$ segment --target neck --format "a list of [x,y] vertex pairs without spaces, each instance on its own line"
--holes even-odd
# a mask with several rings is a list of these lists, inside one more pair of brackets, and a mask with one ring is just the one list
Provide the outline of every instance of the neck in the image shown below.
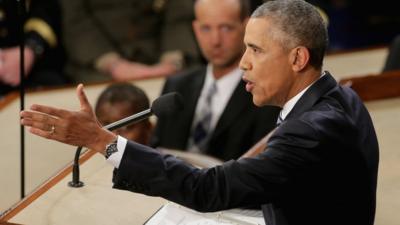
[[238,61],[228,65],[219,66],[217,65],[212,65],[212,69],[213,75],[215,80],[217,80],[221,78],[227,74],[238,68],[239,62],[240,61]]
[[221,78],[232,71],[238,67],[234,67],[227,69],[228,68],[222,69],[215,69],[214,67],[213,71],[213,75],[215,80],[217,80]]
[[292,87],[289,92],[285,102],[289,101],[292,98],[302,91],[314,82],[319,79],[321,75],[321,71],[313,70],[307,72],[298,74],[296,75],[296,79],[292,86]]

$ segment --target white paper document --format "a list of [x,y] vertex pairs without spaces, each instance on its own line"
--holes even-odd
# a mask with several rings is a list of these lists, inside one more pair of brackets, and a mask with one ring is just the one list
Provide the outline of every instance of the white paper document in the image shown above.
[[145,223],[145,225],[265,225],[264,219],[261,210],[235,209],[216,212],[210,213],[201,213],[176,204],[170,202],[163,206],[150,220]]

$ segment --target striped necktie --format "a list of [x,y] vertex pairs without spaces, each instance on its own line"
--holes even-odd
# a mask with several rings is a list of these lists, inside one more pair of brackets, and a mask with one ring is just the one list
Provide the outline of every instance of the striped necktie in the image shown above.
[[212,116],[212,107],[211,109],[212,99],[213,95],[217,92],[217,87],[215,82],[210,85],[206,95],[204,103],[201,109],[197,112],[199,112],[198,120],[196,124],[192,133],[192,139],[193,147],[197,147],[199,151],[203,151],[206,149],[208,140],[211,132],[210,128]]

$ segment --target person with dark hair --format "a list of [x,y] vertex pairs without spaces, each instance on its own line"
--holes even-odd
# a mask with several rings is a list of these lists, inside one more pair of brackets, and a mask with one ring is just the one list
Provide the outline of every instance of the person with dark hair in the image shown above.
[[[253,105],[251,95],[245,91],[245,82],[241,80],[243,73],[238,66],[240,58],[244,51],[243,38],[245,26],[250,15],[249,0],[196,0],[195,5],[195,19],[193,23],[193,28],[203,55],[208,60],[208,65],[185,72],[168,78],[161,93],[178,92],[184,97],[185,106],[182,113],[159,117],[151,141],[151,146],[156,147],[202,153],[213,156],[225,161],[238,158],[267,133],[274,128],[279,108],[270,106],[259,108]],[[214,90],[211,94],[209,90]]]
[[[130,83],[117,83],[110,85],[105,90],[104,89],[98,98],[95,107],[95,113],[99,121],[103,126],[148,109],[150,106],[148,97],[142,89]],[[148,118],[137,123],[122,127],[114,131],[115,134],[120,135],[130,140],[143,144],[148,144],[151,132],[152,132],[152,125]]]
[[[22,13],[18,1],[0,1],[0,96],[16,89],[20,84],[20,43],[22,40],[25,46],[24,51],[25,74],[26,76],[25,85],[29,87],[60,85],[68,82],[63,73],[64,55],[61,38],[61,26],[60,9],[57,1],[40,0],[36,0],[29,3],[27,9],[27,15],[19,15]],[[22,21],[22,28],[18,21]],[[21,31],[23,36],[21,38]]]
[[[266,225],[295,225],[299,224],[318,225],[374,225],[377,179],[379,156],[377,137],[369,113],[356,93],[348,87],[340,86],[328,71],[322,71],[323,58],[328,44],[328,38],[326,26],[316,8],[303,0],[275,0],[261,5],[252,15],[247,25],[244,40],[246,47],[239,66],[245,71],[243,78],[246,82],[246,90],[252,93],[254,105],[274,105],[282,107],[277,123],[278,126],[268,140],[266,149],[257,155],[229,161],[219,166],[205,169],[199,169],[169,155],[165,155],[152,148],[128,141],[100,128],[84,93],[82,84],[76,88],[82,109],[78,113],[34,104],[29,111],[21,112],[23,126],[30,126],[31,133],[47,138],[78,146],[86,146],[104,155],[111,164],[117,169],[113,179],[114,188],[156,196],[160,196],[196,210],[206,212],[256,205],[262,205]],[[111,152],[113,143],[118,148]]]

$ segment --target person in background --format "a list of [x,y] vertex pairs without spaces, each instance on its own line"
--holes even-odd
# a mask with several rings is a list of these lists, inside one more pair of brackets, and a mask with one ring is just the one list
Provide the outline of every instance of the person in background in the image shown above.
[[243,38],[245,27],[250,14],[249,1],[245,0],[196,0],[195,5],[195,19],[193,23],[193,28],[202,52],[208,62],[207,66],[200,67],[168,78],[161,93],[178,92],[183,96],[185,105],[182,113],[158,117],[151,143],[152,146],[207,154],[223,160],[237,159],[275,126],[279,108],[270,106],[258,108],[253,105],[251,95],[245,91],[245,82],[241,80],[243,73],[238,66],[240,58],[244,51]]
[[392,41],[388,49],[388,54],[385,60],[385,64],[382,70],[382,72],[397,70],[400,70],[400,35],[397,35]]
[[[150,106],[148,97],[142,89],[130,83],[124,82],[109,85],[98,97],[95,107],[95,113],[100,123],[104,126],[124,118],[140,112],[149,108]],[[132,124],[119,128],[114,131],[115,134],[120,135],[130,140],[143,144],[148,144],[151,132],[152,132],[152,125],[149,119],[147,118],[137,123]]]
[[[59,6],[56,1],[48,0],[41,0],[27,1],[28,10],[26,18],[23,22],[23,27],[22,29],[18,21],[22,20],[19,10],[18,1],[4,0],[0,2],[0,96],[1,96],[13,90],[20,85],[20,40],[23,39],[25,46],[24,54],[26,82],[26,86],[31,87],[55,85],[59,85],[67,83],[67,79],[62,74],[64,59],[63,49],[61,43],[61,26]],[[23,37],[19,34],[23,28]]]
[[314,6],[302,0],[279,0],[265,2],[252,15],[247,24],[244,40],[246,47],[239,66],[245,71],[243,78],[246,82],[246,90],[252,93],[254,104],[258,106],[273,105],[283,107],[277,120],[278,126],[268,140],[266,149],[257,155],[229,161],[219,166],[203,169],[199,169],[180,160],[157,150],[125,139],[101,128],[88,102],[82,85],[78,85],[77,93],[81,106],[80,111],[71,111],[40,105],[31,105],[31,111],[21,111],[21,124],[28,126],[31,133],[42,137],[92,149],[104,155],[108,162],[116,168],[113,179],[114,188],[136,192],[152,196],[158,196],[199,211],[206,212],[256,205],[262,205],[265,223],[269,225],[337,225],[373,225],[375,214],[379,151],[377,138],[371,118],[362,101],[352,89],[339,85],[328,71],[322,71],[323,61],[328,44],[328,35],[325,23]]
[[182,69],[202,63],[200,55],[191,28],[191,23],[193,19],[193,1],[183,0],[113,0],[83,0],[79,1],[61,0],[63,15],[63,32],[67,55],[66,74],[75,82],[94,82],[114,80],[118,81],[157,76],[165,76],[173,74]]

